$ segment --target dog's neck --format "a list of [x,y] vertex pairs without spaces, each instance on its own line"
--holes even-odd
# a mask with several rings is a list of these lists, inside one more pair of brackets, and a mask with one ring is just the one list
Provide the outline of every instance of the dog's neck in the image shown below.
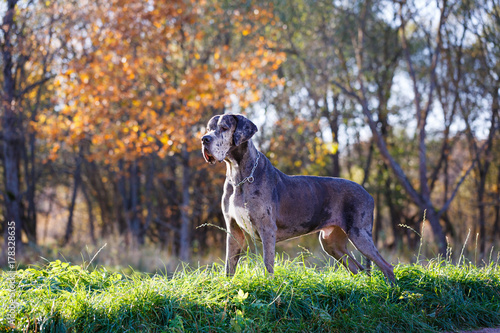
[[249,176],[254,166],[259,152],[258,151],[251,140],[246,141],[238,146],[232,147],[227,156],[225,160],[227,167],[227,176],[236,184],[243,180],[244,178]]

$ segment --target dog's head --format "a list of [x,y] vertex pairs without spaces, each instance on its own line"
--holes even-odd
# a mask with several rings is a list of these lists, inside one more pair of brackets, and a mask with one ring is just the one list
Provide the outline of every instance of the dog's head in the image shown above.
[[226,115],[218,115],[211,118],[207,125],[207,133],[201,138],[202,144],[202,152],[205,159],[208,163],[213,164],[217,161],[222,162],[226,157],[231,149],[238,146],[247,141],[257,132],[257,128],[255,124],[245,117],[241,115],[236,115],[228,114]]

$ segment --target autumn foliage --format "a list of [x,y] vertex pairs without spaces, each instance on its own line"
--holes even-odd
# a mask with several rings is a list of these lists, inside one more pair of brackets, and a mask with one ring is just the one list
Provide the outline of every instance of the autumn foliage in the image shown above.
[[72,148],[85,140],[92,142],[86,159],[103,161],[107,164],[115,164],[120,160],[130,161],[145,155],[154,153],[161,158],[170,153],[179,152],[184,144],[190,149],[198,149],[197,130],[201,129],[201,123],[213,114],[238,105],[243,109],[259,99],[259,92],[264,82],[272,83],[265,75],[277,69],[284,59],[284,54],[270,51],[274,43],[262,35],[265,25],[274,18],[270,11],[262,8],[224,9],[218,1],[173,1],[159,2],[153,6],[146,2],[128,1],[115,1],[92,7],[89,14],[94,20],[89,24],[88,35],[81,36],[82,54],[69,61],[65,70],[56,80],[62,104],[59,111],[45,121],[47,135],[60,144],[53,147],[55,153],[61,144]]

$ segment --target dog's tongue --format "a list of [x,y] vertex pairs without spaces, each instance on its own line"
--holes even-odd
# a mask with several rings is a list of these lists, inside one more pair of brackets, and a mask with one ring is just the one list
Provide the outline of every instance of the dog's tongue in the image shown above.
[[207,163],[210,163],[210,155],[209,157],[208,153],[206,149],[203,150],[204,157]]

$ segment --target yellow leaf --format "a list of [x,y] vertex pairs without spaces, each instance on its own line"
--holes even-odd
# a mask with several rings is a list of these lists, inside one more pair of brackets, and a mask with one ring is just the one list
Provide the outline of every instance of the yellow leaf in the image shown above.
[[160,138],[160,141],[163,143],[161,144],[167,145],[169,141],[169,137],[168,136],[164,136]]
[[87,84],[89,81],[89,76],[86,74],[82,74],[81,77],[82,82],[85,84]]

